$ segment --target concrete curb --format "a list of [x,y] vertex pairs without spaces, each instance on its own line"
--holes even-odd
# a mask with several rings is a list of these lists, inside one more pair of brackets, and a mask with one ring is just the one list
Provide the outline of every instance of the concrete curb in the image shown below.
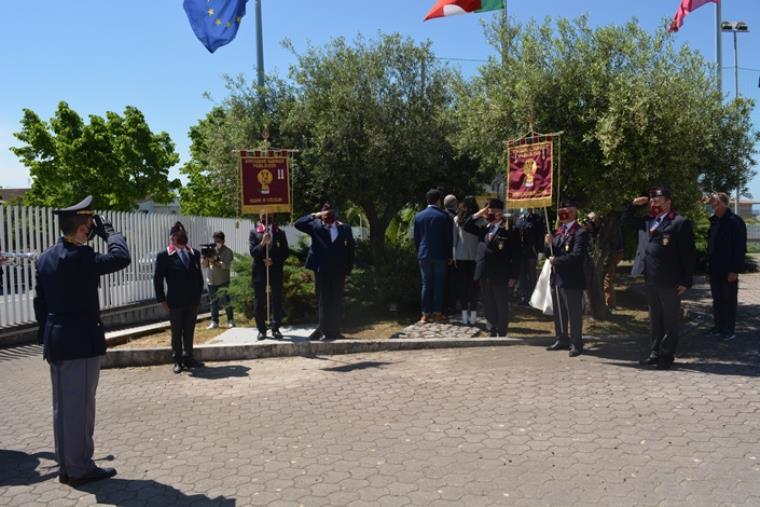
[[[419,339],[363,340],[350,340],[331,342],[295,342],[263,343],[240,345],[200,345],[194,349],[196,359],[209,362],[281,357],[328,355],[339,355],[376,352],[433,349],[507,346],[521,344],[530,339],[549,341],[554,339],[541,334],[534,337],[518,338]],[[143,349],[120,349],[108,350],[102,364],[102,368],[115,368],[152,366],[172,363],[170,348],[145,348]]]

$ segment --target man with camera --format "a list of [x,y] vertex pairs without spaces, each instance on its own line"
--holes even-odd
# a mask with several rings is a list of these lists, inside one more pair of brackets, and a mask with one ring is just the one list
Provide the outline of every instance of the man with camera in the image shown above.
[[[227,290],[230,283],[230,271],[234,256],[233,251],[225,245],[225,234],[221,230],[213,234],[214,243],[201,245],[202,265],[208,270],[206,278],[210,303],[211,317],[212,322],[207,329],[214,329],[219,327],[219,321],[220,305],[225,308],[229,328],[235,327],[234,313]],[[218,294],[221,289],[222,294]]]
[[[36,319],[39,325],[38,340],[44,344],[43,356],[50,365],[53,407],[53,429],[56,457],[59,464],[59,482],[73,486],[112,477],[117,474],[114,468],[98,468],[92,458],[94,450],[95,397],[99,379],[101,357],[106,353],[105,333],[100,317],[98,290],[100,277],[126,268],[131,262],[130,254],[125,238],[113,229],[112,225],[98,216],[91,209],[93,197],[89,196],[77,205],[55,211],[63,235],[54,246],[45,251],[38,259],[34,304]],[[96,234],[107,244],[108,253],[98,254],[87,244]]]

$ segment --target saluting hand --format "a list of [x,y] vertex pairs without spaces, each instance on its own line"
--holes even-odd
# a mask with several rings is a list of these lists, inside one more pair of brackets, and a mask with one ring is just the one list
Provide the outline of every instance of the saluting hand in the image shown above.
[[643,206],[649,203],[649,197],[645,196],[641,196],[636,198],[631,203],[635,206]]
[[682,285],[677,285],[676,287],[677,293],[679,297],[681,296],[688,290],[687,287],[686,287]]

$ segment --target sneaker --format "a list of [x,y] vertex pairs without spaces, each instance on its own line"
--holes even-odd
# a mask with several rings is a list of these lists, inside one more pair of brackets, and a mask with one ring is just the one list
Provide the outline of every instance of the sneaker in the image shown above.
[[718,340],[723,343],[729,342],[734,340],[735,338],[736,340],[736,334],[734,333],[729,332],[727,333],[723,333],[719,336]]
[[211,324],[206,328],[209,329],[215,329],[219,327],[219,324],[216,322],[211,322]]
[[228,326],[230,328],[235,328],[236,326],[236,324],[234,320],[230,320],[232,321],[229,321]]

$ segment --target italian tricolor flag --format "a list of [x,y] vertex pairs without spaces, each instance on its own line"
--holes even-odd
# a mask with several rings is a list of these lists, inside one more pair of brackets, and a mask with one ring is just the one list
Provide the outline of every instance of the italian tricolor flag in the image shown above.
[[471,13],[504,9],[504,0],[437,0],[436,4],[433,6],[425,18],[425,21],[435,18]]

